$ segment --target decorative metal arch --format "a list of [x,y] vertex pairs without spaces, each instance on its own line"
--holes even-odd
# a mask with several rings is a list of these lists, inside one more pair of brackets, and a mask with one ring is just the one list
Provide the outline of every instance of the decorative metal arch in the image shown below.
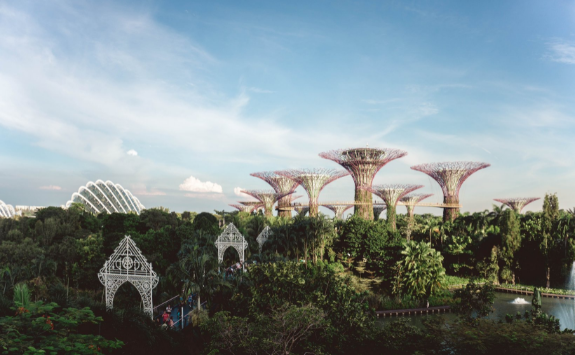
[[240,260],[243,266],[244,260],[244,251],[248,246],[247,242],[243,236],[231,222],[217,239],[216,238],[215,244],[218,250],[218,262],[221,263],[223,262],[224,253],[227,248],[232,247],[236,250],[239,256]]
[[148,262],[130,236],[125,236],[113,253],[105,263],[103,267],[98,274],[100,282],[105,286],[106,300],[106,308],[109,310],[113,309],[113,301],[115,294],[121,285],[128,282],[135,286],[141,295],[144,307],[144,311],[153,318],[153,309],[152,290],[157,286],[159,279],[155,271],[153,271],[152,264]]
[[266,226],[262,232],[260,233],[256,239],[259,245],[259,252],[261,255],[262,248],[264,244],[269,238],[273,233],[269,227],[270,226]]

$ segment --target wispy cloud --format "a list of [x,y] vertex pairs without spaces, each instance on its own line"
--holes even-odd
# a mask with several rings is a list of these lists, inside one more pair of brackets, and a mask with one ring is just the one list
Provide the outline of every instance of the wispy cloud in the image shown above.
[[128,155],[132,156],[136,156],[138,155],[137,151],[136,151],[133,149],[129,150],[125,153]]
[[179,189],[183,191],[187,191],[204,193],[208,192],[217,193],[222,193],[222,187],[218,184],[209,181],[203,182],[193,176],[188,177],[190,178],[185,179],[183,183],[179,185]]
[[46,186],[40,186],[39,189],[44,190],[56,190],[58,191],[63,189],[59,186],[53,185],[48,185]]
[[549,53],[545,56],[551,60],[557,62],[569,64],[575,64],[575,43],[559,39],[552,42],[548,43],[548,47]]

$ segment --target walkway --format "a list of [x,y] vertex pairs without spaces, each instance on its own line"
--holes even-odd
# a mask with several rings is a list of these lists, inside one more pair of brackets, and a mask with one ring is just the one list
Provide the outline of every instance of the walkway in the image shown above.
[[384,316],[382,317],[391,316],[397,316],[423,314],[449,312],[451,308],[450,306],[438,306],[434,307],[424,308],[404,309],[394,310],[376,311],[377,317]]

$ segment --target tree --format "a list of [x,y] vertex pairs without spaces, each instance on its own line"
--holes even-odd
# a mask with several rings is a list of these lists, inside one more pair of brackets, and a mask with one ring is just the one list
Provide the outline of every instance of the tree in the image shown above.
[[454,292],[454,299],[460,299],[460,302],[453,306],[455,312],[462,316],[465,321],[473,323],[479,318],[487,317],[493,310],[493,305],[495,297],[495,290],[493,284],[487,283],[481,285],[472,279],[466,286],[465,288],[459,289]]
[[551,252],[554,246],[553,230],[556,222],[559,216],[559,204],[557,194],[546,194],[544,200],[542,218],[542,232],[540,236],[539,247],[541,252],[544,257],[546,270],[546,287],[549,288],[551,275],[550,258]]
[[19,307],[15,316],[0,317],[0,348],[5,349],[6,353],[41,354],[93,354],[120,348],[124,343],[118,340],[108,340],[101,336],[81,332],[78,328],[86,324],[97,324],[103,321],[101,317],[95,317],[92,311],[88,308],[81,309],[67,308],[57,312],[58,305],[54,303],[45,304],[39,302],[30,304],[29,308]]
[[507,209],[502,213],[501,224],[501,242],[500,255],[507,269],[510,270],[512,277],[512,283],[515,284],[515,272],[519,266],[516,261],[516,254],[521,247],[522,237],[520,233],[520,222],[513,209]]
[[443,257],[439,252],[431,248],[430,244],[423,242],[417,242],[412,241],[404,243],[404,249],[401,253],[405,257],[398,262],[398,282],[395,284],[402,288],[396,287],[396,293],[402,292],[424,300],[426,307],[429,307],[429,298],[433,292],[440,289],[445,277],[445,270],[442,265]]
[[176,283],[183,282],[183,290],[185,294],[195,293],[197,296],[197,309],[201,310],[201,295],[207,296],[210,295],[218,288],[223,285],[227,285],[217,272],[218,266],[217,260],[209,253],[205,250],[196,245],[191,245],[185,252],[179,262],[171,266],[168,271]]

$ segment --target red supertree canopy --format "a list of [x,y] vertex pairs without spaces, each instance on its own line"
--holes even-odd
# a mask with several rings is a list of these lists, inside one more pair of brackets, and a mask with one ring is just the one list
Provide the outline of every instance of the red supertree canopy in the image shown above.
[[318,156],[336,162],[349,171],[357,187],[364,186],[371,186],[375,175],[381,168],[391,161],[406,156],[407,152],[398,149],[386,148],[357,148],[339,149],[321,153]]
[[346,211],[354,206],[353,204],[347,205],[336,205],[326,204],[322,204],[320,205],[329,209],[335,213],[335,217],[338,219],[342,219],[345,212]]
[[400,201],[404,203],[407,209],[408,215],[413,218],[413,214],[414,210],[416,204],[429,197],[433,195],[434,194],[408,194],[401,198]]
[[468,162],[460,161],[458,162],[443,162],[417,165],[410,168],[425,173],[435,179],[441,187],[445,198],[446,198],[445,203],[453,203],[459,201],[459,191],[464,181],[470,176],[478,170],[486,168],[490,166],[490,164],[481,162]]
[[245,212],[250,213],[254,210],[255,206],[240,205],[234,204],[229,204],[229,206],[231,206],[237,209],[241,212]]
[[257,177],[263,180],[269,184],[277,193],[287,193],[287,195],[279,199],[278,203],[279,211],[279,215],[285,217],[291,217],[291,211],[285,207],[290,207],[290,205],[293,200],[291,193],[293,193],[299,184],[299,183],[287,177],[278,174],[272,171],[268,171],[266,172],[258,172],[250,174],[252,176]]
[[285,193],[278,193],[274,191],[256,190],[242,190],[241,192],[249,195],[257,199],[263,203],[265,211],[265,216],[271,216],[275,202],[288,194],[290,194],[293,192]]
[[325,159],[331,160],[339,164],[350,172],[355,184],[355,199],[356,205],[354,213],[366,219],[373,219],[373,214],[371,198],[370,194],[361,187],[364,186],[372,186],[373,180],[378,171],[389,162],[407,155],[407,152],[398,149],[386,148],[372,148],[366,147],[364,148],[355,148],[341,149],[320,153],[319,156]]
[[413,191],[424,186],[422,185],[398,184],[385,184],[383,185],[376,185],[369,187],[365,186],[364,189],[369,191],[383,199],[388,209],[396,206],[398,201],[404,196]]
[[290,178],[302,186],[306,191],[309,197],[310,215],[314,217],[317,216],[318,210],[318,203],[317,201],[320,193],[326,185],[342,177],[349,175],[349,171],[340,171],[333,169],[318,168],[314,169],[297,169],[280,171],[276,171],[277,174]]
[[517,198],[499,199],[494,199],[494,200],[504,204],[513,209],[515,212],[520,213],[524,207],[532,202],[541,199],[538,197],[521,197]]

